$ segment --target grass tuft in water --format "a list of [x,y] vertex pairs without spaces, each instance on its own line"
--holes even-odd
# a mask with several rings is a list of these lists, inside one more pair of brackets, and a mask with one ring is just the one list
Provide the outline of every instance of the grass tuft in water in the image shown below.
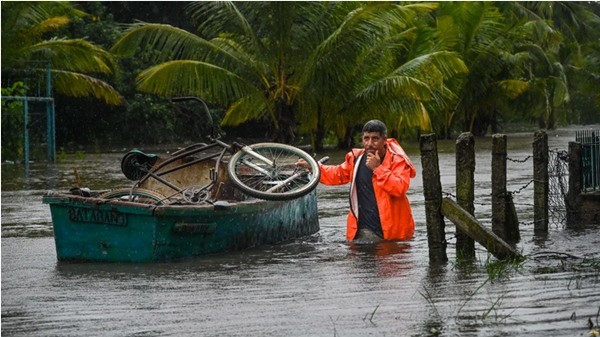
[[513,271],[516,271],[521,269],[526,261],[526,258],[517,258],[501,260],[491,260],[491,254],[488,254],[487,258],[484,264],[490,281],[493,282],[497,280],[508,279]]

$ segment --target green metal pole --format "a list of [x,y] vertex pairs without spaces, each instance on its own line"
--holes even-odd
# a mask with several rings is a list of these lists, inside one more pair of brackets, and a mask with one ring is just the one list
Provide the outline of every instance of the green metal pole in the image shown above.
[[[25,171],[28,172],[29,168],[29,158],[30,160],[29,151],[29,132],[28,128],[29,120],[28,105],[28,101],[24,99],[23,104],[23,114],[24,134],[23,133],[24,140],[24,159]],[[27,87],[27,83],[25,81],[25,87]],[[26,97],[27,93],[25,90],[25,95]]]
[[[47,160],[50,162],[55,162],[55,157],[56,152],[55,145],[55,110],[54,99],[46,102],[47,118]],[[51,68],[49,62],[46,67],[46,97],[52,97],[52,87]]]

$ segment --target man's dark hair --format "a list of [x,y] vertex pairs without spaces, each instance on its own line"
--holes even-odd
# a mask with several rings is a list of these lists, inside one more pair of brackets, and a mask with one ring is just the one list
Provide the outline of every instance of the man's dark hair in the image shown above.
[[387,136],[387,130],[385,124],[379,120],[374,119],[369,121],[364,124],[362,132],[379,132],[383,137]]

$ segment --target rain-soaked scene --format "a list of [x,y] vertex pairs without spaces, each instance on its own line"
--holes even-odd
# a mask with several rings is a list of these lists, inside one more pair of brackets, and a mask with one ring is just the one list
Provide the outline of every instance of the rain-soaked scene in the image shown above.
[[[600,93],[600,2],[443,1],[439,2],[305,1],[1,1],[1,335],[30,337],[69,336],[320,336],[448,336],[485,337],[516,336],[600,336]],[[468,132],[475,149],[457,146]],[[406,192],[406,178],[416,172]]]
[[[41,202],[43,195],[50,190],[67,190],[75,185],[75,170],[81,184],[94,190],[130,184],[120,171],[121,152],[71,155],[55,164],[32,163],[27,174],[22,165],[3,163],[2,168],[2,334],[8,336],[419,336],[587,336],[598,323],[600,306],[600,225],[566,227],[560,210],[552,211],[548,234],[540,236],[533,233],[532,174],[532,132],[508,134],[507,190],[512,192],[520,223],[521,237],[515,248],[526,257],[522,262],[502,263],[476,243],[476,261],[460,261],[455,254],[455,227],[446,219],[447,263],[429,263],[419,143],[404,141],[403,145],[417,168],[417,177],[412,180],[409,195],[416,224],[415,238],[409,241],[372,244],[353,244],[345,240],[345,223],[348,210],[348,186],[317,186],[319,231],[315,234],[279,244],[167,262],[135,263],[62,262],[57,260],[49,207]],[[491,137],[476,138],[475,217],[489,228],[491,216],[490,189]],[[440,140],[438,144],[442,190],[449,195],[455,194],[455,141]],[[548,132],[550,153],[566,151],[577,127]],[[340,163],[345,152],[326,151],[316,156],[331,156],[330,163]]]

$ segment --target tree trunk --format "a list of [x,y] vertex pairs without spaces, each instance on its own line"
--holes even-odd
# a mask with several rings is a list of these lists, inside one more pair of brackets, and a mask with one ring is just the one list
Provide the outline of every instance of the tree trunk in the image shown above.
[[556,127],[556,110],[554,106],[554,96],[553,92],[551,92],[547,103],[548,105],[548,109],[547,107],[548,112],[547,121],[547,129],[550,130],[554,130]]
[[342,139],[338,139],[338,149],[348,150],[352,148],[354,144],[354,143],[352,139],[353,128],[351,127],[346,127],[345,134],[343,138]]
[[540,116],[538,120],[538,125],[539,129],[546,129],[547,127],[547,125],[546,121],[549,115],[549,107],[550,105],[549,96],[546,89],[544,91],[545,96],[546,108],[546,109],[545,113],[540,114]]
[[276,115],[278,127],[275,133],[275,141],[287,144],[293,144],[295,140],[295,130],[296,128],[295,117],[291,106],[280,101],[277,105]]
[[321,107],[319,107],[317,112],[318,116],[317,128],[316,129],[312,146],[313,146],[313,151],[317,152],[323,150],[323,141],[325,137],[325,128],[323,118],[323,113]]

